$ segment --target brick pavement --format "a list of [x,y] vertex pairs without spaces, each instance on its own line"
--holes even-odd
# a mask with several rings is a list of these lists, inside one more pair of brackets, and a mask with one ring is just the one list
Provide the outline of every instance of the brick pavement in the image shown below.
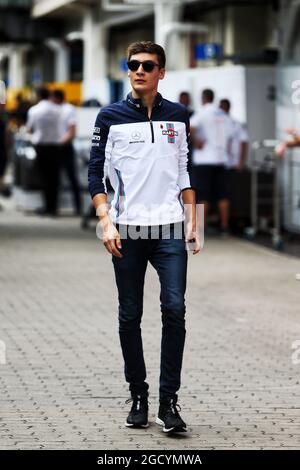
[[299,260],[235,239],[221,240],[212,238],[206,241],[204,251],[198,256],[190,256],[187,295],[187,334],[179,404],[182,408],[182,415],[189,425],[189,433],[174,437],[165,436],[155,422],[158,400],[159,353],[161,329],[159,306],[159,286],[155,271],[149,265],[145,288],[145,305],[143,322],[145,358],[150,386],[150,427],[145,430],[128,429],[123,426],[130,405],[124,403],[129,394],[123,375],[123,365],[118,335],[116,290],[110,257],[95,236],[94,230],[81,231],[78,219],[65,216],[57,220],[23,215],[12,210],[0,213],[0,339],[6,343],[7,363],[0,365],[0,449],[157,449],[300,448],[299,408],[300,400],[300,366],[292,363],[292,342],[300,338],[300,286],[294,275],[299,271]]

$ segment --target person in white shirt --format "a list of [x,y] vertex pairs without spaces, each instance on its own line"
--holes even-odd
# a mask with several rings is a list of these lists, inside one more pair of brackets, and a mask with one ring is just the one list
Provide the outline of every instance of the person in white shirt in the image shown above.
[[182,91],[179,96],[179,103],[181,104],[188,110],[189,116],[190,117],[194,114],[194,110],[192,108],[191,104],[191,100],[190,93],[186,91]]
[[68,177],[73,195],[75,213],[80,216],[81,210],[81,204],[80,187],[78,179],[73,141],[76,135],[76,114],[75,107],[69,103],[65,102],[64,91],[57,89],[51,93],[51,98],[55,104],[59,105],[61,110],[60,123],[60,144],[62,145],[61,150],[61,167]]
[[197,191],[197,202],[205,204],[205,217],[207,216],[211,202],[217,201],[220,217],[221,233],[228,233],[229,213],[228,184],[228,177],[226,169],[233,131],[231,121],[227,115],[213,104],[214,98],[214,92],[208,88],[202,91],[202,108],[192,116],[190,121],[193,146],[193,185]]
[[40,174],[44,199],[44,207],[37,210],[36,212],[41,215],[57,215],[58,189],[59,181],[60,149],[59,143],[60,139],[59,125],[60,119],[60,107],[49,100],[49,94],[48,90],[43,88],[38,91],[39,103],[29,108],[26,126],[28,130],[32,135],[32,142],[35,146],[37,157],[37,166]]
[[228,157],[228,161],[226,165],[228,169],[233,170],[242,170],[245,166],[246,161],[247,157],[249,139],[247,130],[244,124],[234,119],[230,116],[231,102],[227,99],[221,99],[219,105],[220,109],[224,111],[229,117],[231,121],[233,130],[233,134],[232,138]]

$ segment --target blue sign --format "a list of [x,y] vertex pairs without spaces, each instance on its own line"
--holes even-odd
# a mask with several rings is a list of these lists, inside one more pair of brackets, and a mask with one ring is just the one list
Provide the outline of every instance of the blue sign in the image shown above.
[[31,82],[35,84],[40,84],[41,82],[41,75],[39,70],[38,69],[34,69],[32,72],[31,77]]
[[221,44],[213,43],[200,43],[202,44],[197,44],[195,47],[195,58],[198,60],[207,60],[219,58],[222,55],[223,49]]
[[127,59],[126,58],[122,58],[120,61],[119,66],[120,66],[120,70],[124,72],[126,72],[128,69],[127,63]]

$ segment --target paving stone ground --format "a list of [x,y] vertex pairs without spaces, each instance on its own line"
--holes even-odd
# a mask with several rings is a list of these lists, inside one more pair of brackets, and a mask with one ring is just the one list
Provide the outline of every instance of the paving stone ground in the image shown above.
[[146,279],[143,336],[150,391],[150,427],[145,430],[126,429],[123,424],[130,406],[123,403],[130,396],[123,374],[123,362],[119,343],[117,317],[117,297],[111,260],[92,228],[86,231],[80,229],[78,219],[69,217],[55,219],[27,216],[13,210],[0,212],[0,340],[6,343],[6,364],[0,364],[0,449],[257,449],[300,448],[300,365],[292,362],[293,342],[300,339],[300,282],[295,280],[295,274],[300,271],[300,260],[235,239],[220,240],[214,237],[206,240],[203,252],[197,256],[189,255],[186,326],[187,334],[179,402],[182,408],[182,415],[190,427],[187,434],[174,437],[165,436],[154,421],[158,406],[158,388],[161,323],[159,307],[159,284],[155,271],[149,266]]

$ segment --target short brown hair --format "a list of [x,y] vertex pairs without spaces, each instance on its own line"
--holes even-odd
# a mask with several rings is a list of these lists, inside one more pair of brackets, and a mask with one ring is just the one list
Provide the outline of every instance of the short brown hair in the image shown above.
[[210,103],[212,103],[214,100],[214,91],[210,89],[204,89],[202,92],[202,97],[203,97]]
[[165,68],[166,60],[165,52],[163,48],[161,46],[150,41],[139,41],[141,42],[137,42],[130,44],[127,50],[127,60],[129,61],[132,55],[138,54],[139,53],[143,53],[156,54],[158,59],[158,61],[160,68]]

